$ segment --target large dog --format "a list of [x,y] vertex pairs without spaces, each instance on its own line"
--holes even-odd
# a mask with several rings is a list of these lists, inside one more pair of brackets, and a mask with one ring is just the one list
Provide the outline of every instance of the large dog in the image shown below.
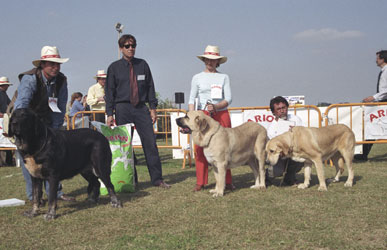
[[338,124],[320,128],[295,127],[290,131],[273,138],[267,143],[266,148],[267,157],[271,165],[275,165],[279,158],[290,158],[296,161],[305,162],[304,177],[304,183],[299,185],[298,188],[303,189],[308,188],[310,184],[311,164],[315,165],[319,182],[319,186],[318,190],[323,191],[327,190],[324,174],[323,161],[331,159],[336,167],[336,177],[331,181],[335,182],[339,181],[339,178],[344,170],[344,161],[347,166],[348,172],[348,177],[345,186],[350,188],[353,184],[354,172],[352,168],[352,160],[354,155],[355,137],[351,129],[344,125]]
[[216,181],[216,185],[215,189],[210,190],[214,197],[223,196],[224,192],[225,184],[226,169],[247,164],[251,167],[255,177],[255,184],[250,188],[265,188],[265,171],[264,167],[265,161],[265,145],[267,136],[266,129],[257,123],[249,122],[243,124],[235,128],[224,128],[216,121],[209,116],[205,115],[202,111],[189,111],[185,117],[178,118],[176,121],[178,126],[184,129],[188,129],[192,134],[193,142],[197,145],[203,148],[204,154],[207,160],[214,168],[214,172]]
[[48,198],[48,212],[43,216],[47,220],[56,218],[57,194],[58,184],[60,180],[71,178],[79,173],[89,182],[87,190],[88,194],[88,199],[97,202],[100,194],[100,185],[98,176],[107,187],[111,200],[112,207],[123,207],[117,197],[110,179],[112,155],[108,141],[102,134],[91,129],[80,129],[68,131],[55,130],[47,127],[31,109],[18,109],[13,112],[9,123],[8,136],[13,138],[18,149],[24,159],[25,165],[32,177],[33,191],[33,206],[32,210],[25,212],[25,215],[31,217],[38,215],[42,196],[42,184],[43,180],[48,180],[50,187]]

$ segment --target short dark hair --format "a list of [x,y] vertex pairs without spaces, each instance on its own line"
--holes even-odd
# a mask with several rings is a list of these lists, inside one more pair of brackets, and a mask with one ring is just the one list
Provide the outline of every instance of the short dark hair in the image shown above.
[[133,35],[129,34],[124,34],[126,35],[122,35],[118,41],[118,44],[120,48],[123,48],[125,43],[130,40],[132,40],[135,45],[136,43],[136,39]]
[[277,96],[273,98],[270,101],[270,108],[273,114],[274,112],[274,104],[284,103],[287,107],[289,107],[289,103],[288,102],[284,97],[280,96]]
[[376,54],[380,57],[379,58],[384,60],[385,63],[387,63],[387,50],[380,50],[382,51],[378,51]]

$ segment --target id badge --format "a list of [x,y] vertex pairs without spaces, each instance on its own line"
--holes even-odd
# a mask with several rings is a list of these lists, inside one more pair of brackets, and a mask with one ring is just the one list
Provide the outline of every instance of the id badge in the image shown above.
[[214,84],[212,84],[211,87],[211,99],[222,99],[222,85]]
[[50,108],[53,112],[56,112],[61,113],[61,110],[58,108],[57,103],[58,99],[53,97],[49,97],[48,103]]

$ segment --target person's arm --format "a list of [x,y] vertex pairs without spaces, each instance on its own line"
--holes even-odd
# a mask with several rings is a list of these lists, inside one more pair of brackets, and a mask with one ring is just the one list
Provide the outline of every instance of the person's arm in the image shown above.
[[14,110],[22,108],[28,108],[31,101],[36,90],[36,80],[35,76],[31,75],[24,75],[21,80],[20,84],[18,88],[18,94],[14,104]]
[[105,94],[106,112],[108,117],[107,122],[109,119],[109,115],[111,118],[110,120],[113,121],[113,116],[115,92],[115,78],[114,71],[111,64],[111,66],[109,66],[107,73],[107,77],[105,85]]
[[198,94],[198,87],[197,78],[195,75],[192,79],[191,83],[191,87],[189,101],[189,106],[188,104],[189,111],[191,111],[195,110],[195,98],[197,98]]

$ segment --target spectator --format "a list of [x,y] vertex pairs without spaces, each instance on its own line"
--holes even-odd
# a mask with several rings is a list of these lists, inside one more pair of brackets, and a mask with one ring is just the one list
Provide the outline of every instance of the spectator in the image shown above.
[[[6,112],[7,108],[7,107],[11,101],[10,100],[6,92],[9,86],[12,85],[9,81],[8,78],[3,76],[4,77],[0,77],[0,117],[1,119]],[[0,166],[9,166],[13,165],[13,151],[11,150],[1,150],[0,153]]]
[[[270,100],[270,108],[275,118],[268,128],[267,130],[269,139],[271,139],[287,131],[291,130],[292,127],[297,126],[302,126],[302,122],[300,118],[296,115],[288,114],[288,109],[289,105],[286,99],[281,96],[278,96]],[[290,159],[279,159],[277,164],[268,168],[266,172],[266,178],[268,183],[270,183],[268,177],[273,178],[283,176],[285,171],[284,183],[288,185],[292,185],[296,184],[296,173],[300,171],[305,164],[294,161]]]
[[[381,68],[381,70],[378,76],[377,85],[377,90],[375,95],[364,98],[363,101],[364,103],[377,102],[387,102],[387,50],[382,50],[376,53],[376,62],[377,66]],[[368,159],[368,155],[372,148],[373,144],[363,144],[363,153],[361,154],[357,154],[354,156],[355,160],[363,161],[367,161]]]
[[[161,163],[154,133],[153,125],[157,119],[156,112],[157,102],[154,84],[151,72],[149,67],[145,60],[134,57],[137,45],[135,37],[129,34],[121,36],[118,42],[119,47],[123,55],[122,59],[114,62],[108,67],[106,86],[105,84],[106,101],[107,125],[113,125],[113,117],[114,113],[117,125],[121,125],[130,123],[134,123],[141,140],[152,184],[164,188],[171,188],[163,179]],[[145,104],[149,103],[149,109]]]
[[[18,94],[14,105],[14,109],[29,108],[35,111],[40,119],[48,126],[57,129],[61,127],[64,121],[68,93],[66,76],[60,72],[61,63],[67,62],[69,58],[61,58],[58,50],[56,47],[48,46],[44,46],[41,51],[41,58],[32,62],[35,68],[19,75],[20,85],[18,88]],[[26,181],[26,190],[28,199],[32,200],[32,178],[22,160],[21,165],[25,181]],[[58,192],[58,198],[67,201],[72,201],[76,199],[66,195],[62,192],[62,185],[59,183]],[[45,181],[46,191],[47,195],[49,192],[49,188],[48,181]]]
[[[194,103],[196,98],[198,98],[198,109],[203,111],[205,114],[210,116],[221,124],[221,126],[231,128],[231,120],[227,108],[231,103],[232,99],[230,81],[228,75],[218,72],[217,69],[219,66],[227,61],[227,57],[220,55],[218,46],[214,46],[208,45],[205,50],[204,54],[197,57],[204,62],[205,67],[204,71],[193,76],[191,84],[191,87],[189,103],[189,110],[191,111],[195,109]],[[195,154],[196,175],[197,179],[194,191],[200,191],[208,182],[208,163],[204,155],[202,147],[195,145],[196,156]],[[230,169],[227,169],[226,176],[226,189],[230,190],[234,190],[235,188],[232,183],[232,178]]]
[[[91,86],[88,91],[87,99],[87,103],[90,107],[91,111],[105,111],[105,92],[104,88],[106,80],[106,75],[105,70],[97,70],[97,75],[93,78],[96,79],[97,83]],[[96,114],[95,115],[95,120],[101,122],[105,123],[105,114],[103,113],[98,113]]]
[[[83,97],[82,93],[78,92],[75,92],[72,96],[72,98],[70,102],[71,104],[71,108],[69,116],[71,118],[71,122],[74,122],[75,126],[75,128],[82,127],[89,127],[88,124],[89,120],[87,118],[87,124],[86,126],[82,126],[82,118],[84,118],[80,115],[79,115],[76,117],[74,117],[76,114],[77,113],[85,110],[87,104],[84,98],[82,103],[82,97]],[[76,119],[75,120],[75,121],[72,120]]]

